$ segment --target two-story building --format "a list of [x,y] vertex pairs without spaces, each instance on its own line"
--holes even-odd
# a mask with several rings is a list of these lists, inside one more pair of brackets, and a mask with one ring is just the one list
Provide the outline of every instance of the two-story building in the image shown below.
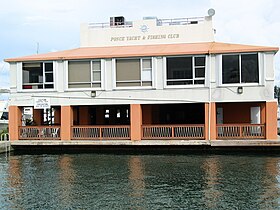
[[144,140],[155,144],[162,139],[168,142],[179,140],[183,142],[194,140],[206,142],[222,139],[258,139],[275,140],[277,136],[277,102],[273,99],[274,75],[274,56],[279,48],[215,42],[211,16],[201,18],[159,19],[155,17],[147,17],[139,21],[128,22],[122,17],[112,17],[109,23],[89,24],[81,24],[81,44],[80,48],[42,54],[6,59],[10,64],[11,86],[11,97],[9,111],[9,127],[11,141],[26,140],[52,140],[88,142],[98,140],[99,142],[123,140],[132,142]]

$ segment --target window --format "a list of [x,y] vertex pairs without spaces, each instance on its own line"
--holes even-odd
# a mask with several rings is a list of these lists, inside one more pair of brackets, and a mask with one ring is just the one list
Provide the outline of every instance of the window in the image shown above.
[[53,67],[53,62],[35,62],[33,63],[23,63],[22,66],[22,72],[23,84],[22,88],[25,89],[52,89],[54,88]]
[[94,60],[90,61],[68,61],[68,87],[71,88],[100,88],[101,86],[101,61],[99,60]]
[[144,86],[152,86],[152,59],[150,58],[143,58],[139,59],[117,59],[116,62],[116,86],[119,87],[123,87]]
[[166,59],[167,63],[167,85],[195,85],[204,84],[205,82],[205,56],[189,56],[187,57],[170,57]]
[[258,83],[259,81],[259,73],[258,54],[256,53],[254,54],[245,54],[227,55],[223,55],[222,58],[222,83],[224,84],[241,83]]

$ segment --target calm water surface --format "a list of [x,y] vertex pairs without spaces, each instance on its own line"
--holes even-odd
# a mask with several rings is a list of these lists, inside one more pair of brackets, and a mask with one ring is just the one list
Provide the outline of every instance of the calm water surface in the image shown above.
[[128,155],[94,154],[24,155],[12,155],[8,158],[3,153],[0,157],[0,209],[280,209],[280,155],[226,155],[201,154],[169,155]]

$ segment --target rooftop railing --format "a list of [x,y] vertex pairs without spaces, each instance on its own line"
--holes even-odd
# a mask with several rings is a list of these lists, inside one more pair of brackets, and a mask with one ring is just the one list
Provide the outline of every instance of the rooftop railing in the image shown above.
[[[205,17],[195,17],[191,18],[183,18],[165,19],[160,19],[152,18],[156,20],[157,26],[176,25],[184,25],[199,24],[199,23],[204,21],[205,19]],[[133,27],[133,22],[131,21],[126,21],[122,22],[117,22],[112,25],[110,22],[98,23],[89,23],[88,26],[90,28],[126,28]]]

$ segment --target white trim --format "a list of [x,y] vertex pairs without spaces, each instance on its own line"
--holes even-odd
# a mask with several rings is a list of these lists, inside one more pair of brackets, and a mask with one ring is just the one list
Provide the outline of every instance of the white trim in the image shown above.
[[116,85],[116,60],[114,57],[112,60],[112,83],[113,85],[112,86],[113,90],[117,88]]
[[17,73],[16,71],[17,81],[16,83],[17,87],[17,92],[20,92],[22,89],[23,82],[23,78],[22,74],[23,74],[22,66],[22,62],[18,62],[17,65]]

